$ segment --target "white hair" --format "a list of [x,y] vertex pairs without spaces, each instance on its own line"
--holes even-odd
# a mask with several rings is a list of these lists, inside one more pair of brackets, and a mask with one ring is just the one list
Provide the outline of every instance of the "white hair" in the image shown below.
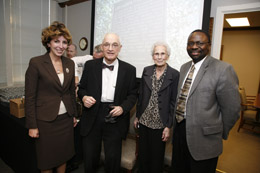
[[162,46],[166,48],[166,51],[169,57],[171,53],[171,50],[169,46],[166,42],[157,42],[153,44],[151,51],[151,55],[153,56],[155,48],[155,47],[160,46]]
[[121,41],[119,35],[115,33],[111,32],[107,33],[106,33],[102,42],[103,44],[104,42],[104,40],[107,35],[114,35],[118,37],[119,44],[121,45]]

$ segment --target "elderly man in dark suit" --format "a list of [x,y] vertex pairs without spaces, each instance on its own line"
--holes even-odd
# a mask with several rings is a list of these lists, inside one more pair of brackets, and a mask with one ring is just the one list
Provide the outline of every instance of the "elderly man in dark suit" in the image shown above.
[[104,54],[104,58],[92,60],[86,62],[80,84],[78,95],[84,104],[83,114],[81,120],[81,134],[83,137],[83,151],[85,168],[85,172],[96,172],[99,162],[102,141],[103,141],[105,154],[105,168],[106,172],[116,173],[120,172],[121,154],[122,139],[126,137],[129,125],[129,112],[134,105],[137,97],[136,74],[136,69],[131,65],[118,59],[118,55],[122,46],[119,39],[119,36],[113,33],[106,34],[102,43],[102,47]]
[[200,172],[211,173],[215,173],[218,157],[222,152],[222,139],[227,139],[229,132],[239,117],[240,107],[240,99],[238,89],[238,78],[232,66],[224,62],[218,60],[208,55],[210,48],[210,38],[207,33],[201,30],[195,30],[189,35],[187,46],[187,51],[192,60],[192,61],[185,63],[180,70],[180,78],[178,86],[178,94],[173,129],[173,160],[172,158],[173,171],[179,173],[195,173]]

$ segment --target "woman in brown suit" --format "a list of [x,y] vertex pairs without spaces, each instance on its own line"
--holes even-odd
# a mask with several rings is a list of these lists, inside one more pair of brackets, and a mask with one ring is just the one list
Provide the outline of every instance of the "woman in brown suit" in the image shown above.
[[64,24],[58,22],[54,22],[48,27],[42,30],[42,45],[46,48],[47,52],[46,54],[32,58],[29,63],[29,66],[26,72],[25,79],[25,101],[26,121],[26,125],[29,130],[29,136],[35,139],[38,168],[40,169],[42,173],[51,173],[55,167],[58,173],[64,173],[66,168],[66,161],[70,159],[74,154],[73,129],[73,125],[76,126],[76,119],[72,117],[76,116],[74,65],[73,61],[66,57],[62,56],[67,48],[71,43],[71,36]]

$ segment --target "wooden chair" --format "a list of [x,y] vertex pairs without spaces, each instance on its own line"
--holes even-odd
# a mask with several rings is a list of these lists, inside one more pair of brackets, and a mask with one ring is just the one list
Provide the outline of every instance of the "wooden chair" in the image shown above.
[[170,172],[171,167],[172,155],[172,139],[173,131],[171,127],[171,136],[167,142],[166,143],[165,149],[164,164],[164,169],[166,172]]
[[[260,133],[260,131],[256,131],[255,128],[256,126],[260,127],[260,122],[256,115],[257,115],[257,111],[253,106],[254,101],[256,97],[257,96],[247,96],[244,87],[239,87],[239,91],[241,100],[241,112],[240,123],[237,131],[239,132],[240,128],[258,133]],[[250,127],[251,125],[251,129]]]
[[122,146],[121,166],[121,167],[125,169],[126,169],[128,173],[131,173],[133,170],[135,166],[138,153],[138,136],[134,127],[134,122],[136,115],[136,111],[135,106],[130,112],[130,122],[129,131],[126,140],[123,141]]

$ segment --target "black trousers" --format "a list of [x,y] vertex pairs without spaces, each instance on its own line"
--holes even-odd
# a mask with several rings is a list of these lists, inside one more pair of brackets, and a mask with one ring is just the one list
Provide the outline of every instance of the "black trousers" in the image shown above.
[[172,165],[172,172],[177,173],[199,173],[197,172],[204,173],[215,173],[218,159],[218,157],[210,159],[197,161],[193,159],[193,158],[190,153],[187,145],[186,136],[186,122],[184,119],[181,123],[177,123],[177,124],[174,130],[173,136]]
[[141,173],[159,173],[163,172],[164,157],[165,151],[165,145],[166,143],[162,141],[162,135],[163,129],[152,129],[140,124],[139,131],[139,142],[138,163],[138,172]]
[[[92,173],[96,172],[99,165],[102,142],[102,140],[104,145],[105,159],[105,169],[106,173],[119,173],[120,171],[121,156],[122,140],[120,133],[118,129],[117,123],[105,123],[104,118],[108,113],[109,112],[108,105],[109,104],[101,104],[97,117],[97,118],[90,133],[82,138],[83,146],[83,153],[84,161],[85,173]],[[85,124],[80,124],[83,125]]]

